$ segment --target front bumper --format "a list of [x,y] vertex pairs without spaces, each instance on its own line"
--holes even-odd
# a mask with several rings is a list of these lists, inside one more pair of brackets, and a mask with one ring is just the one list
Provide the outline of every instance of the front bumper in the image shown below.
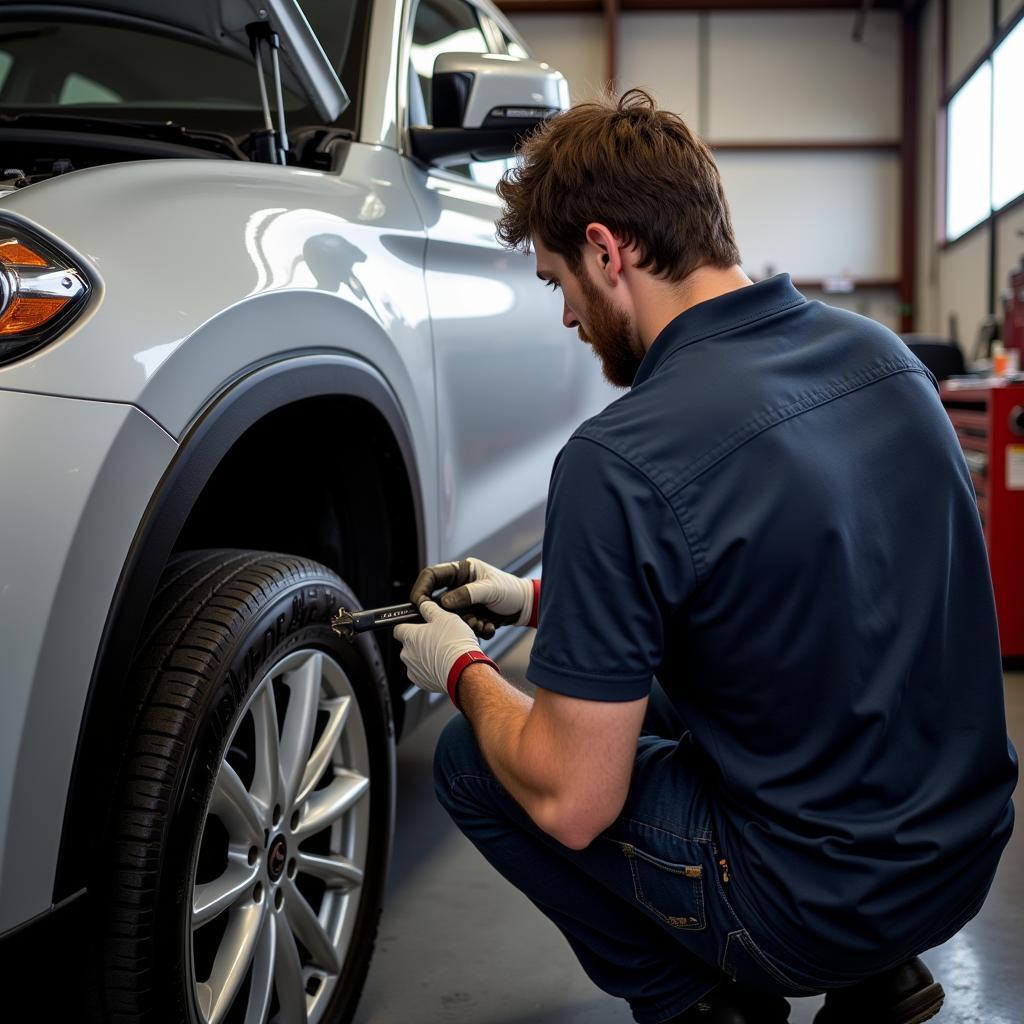
[[119,578],[146,507],[177,447],[174,439],[145,414],[132,406],[0,390],[0,666],[0,935],[50,909],[62,827],[78,737],[99,642]]

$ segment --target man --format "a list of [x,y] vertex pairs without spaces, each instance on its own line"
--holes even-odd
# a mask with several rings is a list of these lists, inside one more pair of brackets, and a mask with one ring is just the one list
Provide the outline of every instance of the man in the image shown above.
[[[680,120],[634,89],[618,102],[580,105],[552,120],[523,146],[521,164],[498,185],[505,208],[497,230],[506,245],[535,250],[538,276],[564,293],[563,323],[592,345],[610,382],[631,389],[575,431],[553,466],[545,530],[543,589],[475,560],[426,568],[412,591],[426,624],[397,627],[410,678],[422,687],[448,691],[461,711],[440,738],[435,764],[438,798],[483,854],[561,929],[590,978],[607,992],[625,998],[640,1023],[769,1024],[789,1018],[788,996],[827,992],[817,1024],[909,1024],[935,1016],[944,996],[916,954],[948,939],[978,912],[1012,827],[1016,756],[1006,736],[998,640],[985,550],[969,474],[930,375],[891,332],[870,320],[804,299],[785,274],[753,285],[740,268],[728,210],[713,157]],[[504,681],[463,617],[485,636],[499,623],[538,624],[527,676],[537,689],[532,700]]]

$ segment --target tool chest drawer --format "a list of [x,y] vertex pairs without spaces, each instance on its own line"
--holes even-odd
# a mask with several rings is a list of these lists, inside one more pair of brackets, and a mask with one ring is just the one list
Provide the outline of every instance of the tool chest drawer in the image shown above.
[[959,439],[974,485],[989,557],[997,607],[1002,653],[1005,658],[1024,657],[1024,383],[1009,383],[995,379],[986,381],[950,380],[939,386],[942,400]]

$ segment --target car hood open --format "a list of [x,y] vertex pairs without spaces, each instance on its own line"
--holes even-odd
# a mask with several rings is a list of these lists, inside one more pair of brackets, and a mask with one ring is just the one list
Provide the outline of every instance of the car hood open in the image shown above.
[[[200,35],[217,47],[237,56],[248,56],[250,47],[245,25],[257,21],[267,21],[280,38],[283,58],[282,77],[293,91],[304,94],[326,124],[333,123],[349,103],[348,95],[308,23],[296,0],[174,0],[173,4],[165,0],[67,0],[59,5],[66,12],[68,7],[138,18],[156,25],[180,29]],[[49,4],[16,4],[30,10],[53,6]]]

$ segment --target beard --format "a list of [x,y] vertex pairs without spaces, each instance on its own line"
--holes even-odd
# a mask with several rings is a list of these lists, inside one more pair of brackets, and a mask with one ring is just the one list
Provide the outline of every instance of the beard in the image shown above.
[[587,271],[584,266],[577,278],[587,304],[587,321],[590,329],[585,331],[582,325],[577,329],[581,340],[590,344],[601,363],[603,376],[614,387],[627,388],[631,386],[643,357],[634,351],[634,338],[632,321],[629,315],[618,310],[599,290],[587,275]]

